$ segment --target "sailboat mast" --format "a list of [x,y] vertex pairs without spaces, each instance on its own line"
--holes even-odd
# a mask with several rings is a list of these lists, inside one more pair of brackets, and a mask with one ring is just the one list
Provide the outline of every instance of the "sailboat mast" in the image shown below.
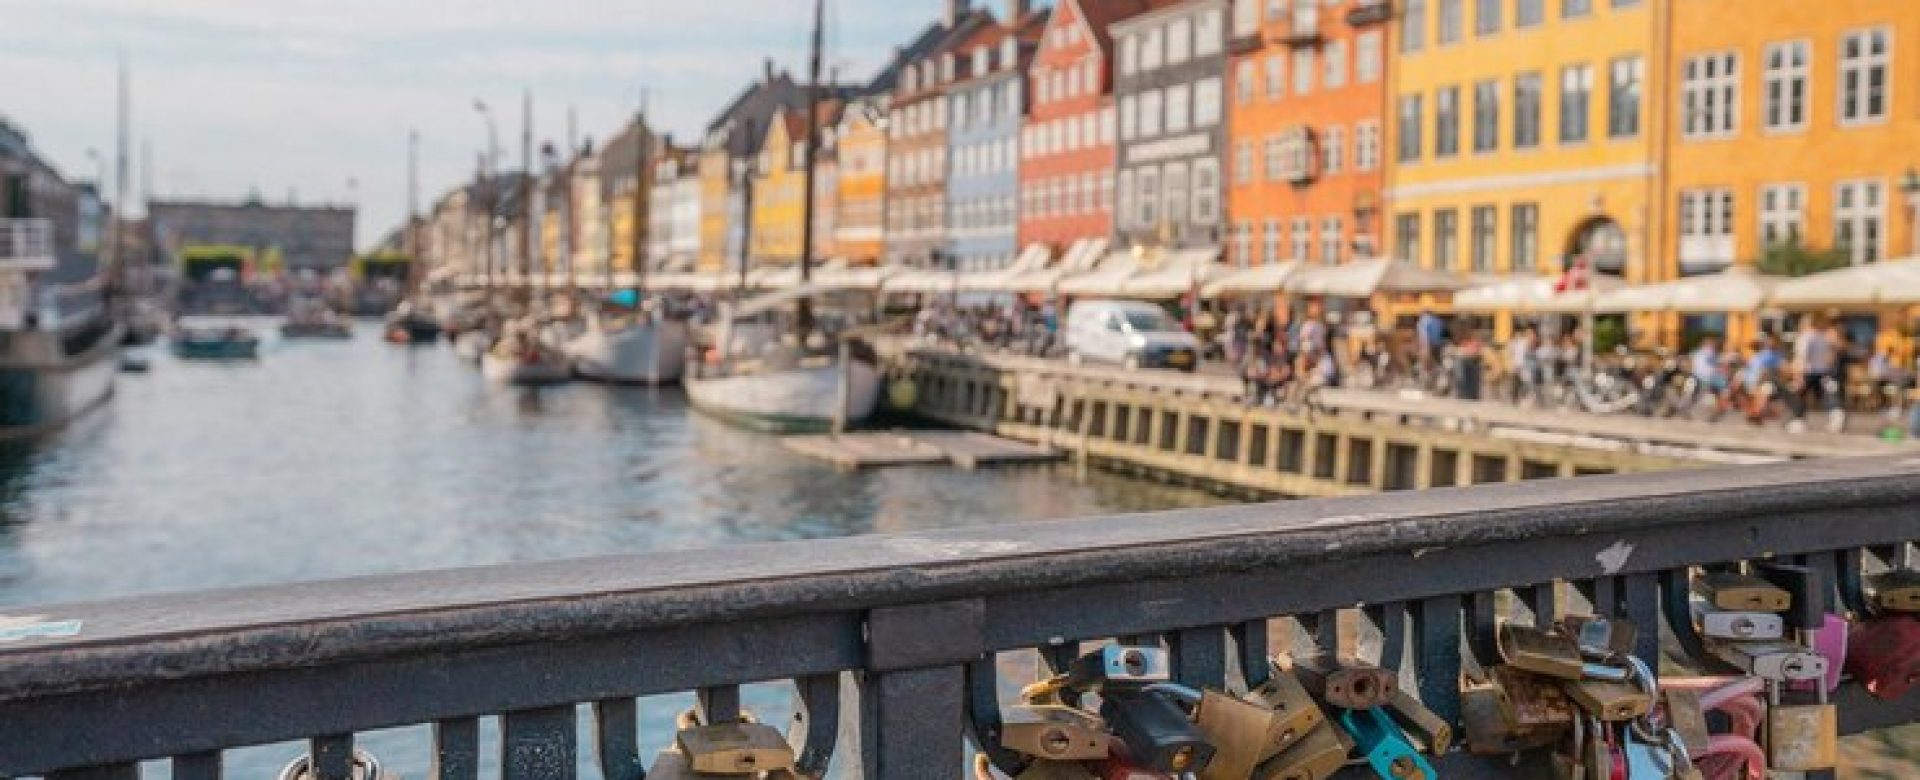
[[[802,224],[799,261],[800,283],[804,286],[810,284],[813,255],[815,220],[815,160],[819,142],[821,76],[824,39],[824,0],[815,0],[807,90],[806,127],[802,158],[803,172]],[[797,315],[803,336],[813,328],[811,299],[803,298],[798,303]]]
[[650,259],[646,250],[651,228],[649,219],[650,213],[652,155],[654,144],[646,119],[646,97],[642,94],[640,110],[636,113],[635,126],[635,166],[631,213],[632,264],[636,277],[636,289],[643,292],[646,287]]
[[[109,231],[106,281],[109,297],[120,293],[124,284],[123,273],[123,245],[122,236],[129,200],[130,77],[124,55],[118,63],[118,78],[115,177],[115,196],[110,208],[107,226]],[[104,189],[104,181],[98,185]]]

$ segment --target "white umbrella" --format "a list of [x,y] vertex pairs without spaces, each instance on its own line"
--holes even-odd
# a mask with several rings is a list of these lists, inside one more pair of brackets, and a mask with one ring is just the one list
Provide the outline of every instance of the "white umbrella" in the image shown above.
[[1125,283],[1139,270],[1139,264],[1130,251],[1114,251],[1100,261],[1098,267],[1093,270],[1066,276],[1055,285],[1059,293],[1086,296],[1116,296],[1122,294]]
[[1224,272],[1202,287],[1202,297],[1211,298],[1241,294],[1271,294],[1281,290],[1286,280],[1301,268],[1298,262],[1288,261],[1267,264]]
[[1177,298],[1193,291],[1195,287],[1223,274],[1227,270],[1215,262],[1219,251],[1212,249],[1177,251],[1168,256],[1156,267],[1136,274],[1122,284],[1122,294],[1128,297],[1155,299]]
[[1909,258],[1904,260],[1864,265],[1822,273],[1781,283],[1775,288],[1772,300],[1775,305],[1784,308],[1801,310],[1824,307],[1903,305],[1920,303],[1920,258]]
[[921,269],[913,269],[903,271],[887,278],[882,285],[885,292],[894,293],[949,294],[957,292],[959,273],[953,270]]
[[1785,281],[1778,277],[1759,274],[1746,267],[1734,267],[1714,274],[1685,278],[1663,283],[1627,287],[1598,295],[1594,302],[1594,310],[1600,312],[1671,312],[1689,314],[1714,314],[1758,311],[1768,303],[1776,287]]
[[1578,314],[1592,311],[1599,295],[1621,288],[1624,283],[1613,277],[1605,276],[1590,277],[1587,290],[1562,293],[1558,291],[1559,277],[1550,276],[1515,279],[1461,291],[1453,297],[1453,308],[1460,312],[1487,313],[1493,312]]
[[1465,289],[1473,284],[1469,279],[1447,272],[1426,269],[1404,261],[1380,259],[1358,261],[1338,266],[1316,266],[1303,269],[1285,281],[1284,289],[1295,294],[1355,298],[1368,298],[1379,292],[1447,292]]

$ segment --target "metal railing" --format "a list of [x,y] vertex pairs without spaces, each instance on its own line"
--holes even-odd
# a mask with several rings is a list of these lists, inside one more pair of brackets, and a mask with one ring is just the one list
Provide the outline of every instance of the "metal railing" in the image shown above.
[[[174,778],[219,778],[224,748],[309,739],[318,778],[347,778],[354,733],[408,724],[433,724],[433,778],[478,778],[480,719],[498,716],[502,778],[573,778],[577,759],[590,748],[605,778],[643,778],[634,698],[695,690],[709,720],[735,716],[741,683],[794,680],[803,705],[796,737],[803,767],[819,771],[845,736],[843,775],[890,779],[961,778],[966,734],[997,745],[997,653],[1035,649],[1054,662],[1091,640],[1153,637],[1168,644],[1179,681],[1212,686],[1265,666],[1270,621],[1293,617],[1316,626],[1321,647],[1341,647],[1353,621],[1327,618],[1356,606],[1381,635],[1378,663],[1401,670],[1430,709],[1458,721],[1462,664],[1491,657],[1497,601],[1551,620],[1579,593],[1598,611],[1665,628],[1667,655],[1708,663],[1685,615],[1687,583],[1699,566],[1774,557],[1827,572],[1829,609],[1861,608],[1861,571],[1905,556],[1920,531],[1920,457],[1889,457],[1647,474],[841,539],[434,572],[28,608],[55,634],[0,644],[0,776],[135,778],[138,760],[171,758]],[[1845,734],[1917,720],[1920,697],[1882,703],[1849,686],[1837,698]],[[1446,778],[1519,776],[1510,762],[1455,753],[1435,763]],[[1635,654],[1657,661],[1663,633],[1643,630]],[[577,707],[591,707],[592,733],[576,734]]]
[[54,267],[57,259],[54,244],[54,225],[52,220],[43,218],[0,218],[0,271],[33,271],[46,270]]

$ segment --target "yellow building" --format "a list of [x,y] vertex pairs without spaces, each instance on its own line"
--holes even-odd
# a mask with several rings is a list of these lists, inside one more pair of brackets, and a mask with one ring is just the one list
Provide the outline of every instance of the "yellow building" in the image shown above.
[[835,252],[854,264],[874,265],[884,253],[884,211],[886,188],[887,130],[876,120],[886,113],[886,95],[881,95],[852,103],[843,114],[837,134],[836,198],[838,202],[835,229]]
[[807,130],[804,112],[783,111],[771,123],[757,162],[753,182],[751,246],[749,257],[753,267],[776,266],[798,264],[801,255],[804,200],[803,196],[805,152],[803,142]]
[[731,217],[736,200],[733,196],[735,189],[734,160],[725,147],[710,144],[699,153],[698,170],[701,203],[700,220],[700,236],[697,269],[705,273],[730,269],[729,238],[733,225]]
[[1558,273],[1570,260],[1581,259],[1593,270],[1641,281],[1659,277],[1661,264],[1651,259],[1661,218],[1648,207],[1657,200],[1662,101],[1650,98],[1648,85],[1662,83],[1664,14],[1669,0],[1402,0],[1391,30],[1384,158],[1389,161],[1388,254],[1434,268],[1477,273]]

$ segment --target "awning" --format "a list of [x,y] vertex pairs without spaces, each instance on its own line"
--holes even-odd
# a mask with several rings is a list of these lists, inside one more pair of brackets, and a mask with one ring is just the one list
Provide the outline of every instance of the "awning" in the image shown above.
[[1202,297],[1211,298],[1234,295],[1271,294],[1281,290],[1285,281],[1300,269],[1300,262],[1287,261],[1228,271],[1218,276],[1203,286]]
[[1613,276],[1598,275],[1590,278],[1588,290],[1561,293],[1557,290],[1561,277],[1555,276],[1520,278],[1459,292],[1453,299],[1453,309],[1462,312],[1489,313],[1505,312],[1520,313],[1550,313],[1573,314],[1594,312],[1598,297],[1621,288],[1625,284]]
[[1176,298],[1194,291],[1201,285],[1227,271],[1216,262],[1220,251],[1216,248],[1184,250],[1171,253],[1154,268],[1140,271],[1122,285],[1122,295],[1128,297],[1154,299]]
[[1069,275],[1059,280],[1056,285],[1057,292],[1064,294],[1087,296],[1117,296],[1122,294],[1125,283],[1139,271],[1139,264],[1131,251],[1122,250],[1108,253],[1094,270]]
[[1802,310],[1825,307],[1904,305],[1920,303],[1920,257],[1872,264],[1822,273],[1781,283],[1776,286],[1772,298],[1773,304],[1782,308]]
[[883,285],[885,291],[891,293],[949,294],[957,292],[960,272],[952,270],[926,269],[911,269],[902,271],[886,279]]
[[1690,314],[1710,314],[1740,312],[1757,312],[1771,300],[1774,289],[1785,280],[1780,277],[1761,275],[1745,267],[1733,267],[1718,273],[1681,279],[1664,283],[1627,287],[1598,295],[1593,310],[1601,312],[1670,312]]
[[960,289],[965,291],[1010,293],[1027,291],[1015,283],[1020,279],[1031,272],[1044,268],[1051,260],[1051,251],[1043,244],[1029,245],[1007,268],[990,271],[963,274],[959,282]]
[[752,297],[732,308],[729,315],[736,319],[744,318],[777,309],[804,298],[822,296],[845,291],[845,288],[819,283],[810,283]]
[[1472,287],[1471,280],[1449,272],[1426,269],[1405,261],[1379,259],[1361,260],[1338,266],[1316,266],[1304,268],[1286,281],[1284,288],[1294,294],[1354,298],[1369,298],[1379,292],[1402,293],[1451,292]]

